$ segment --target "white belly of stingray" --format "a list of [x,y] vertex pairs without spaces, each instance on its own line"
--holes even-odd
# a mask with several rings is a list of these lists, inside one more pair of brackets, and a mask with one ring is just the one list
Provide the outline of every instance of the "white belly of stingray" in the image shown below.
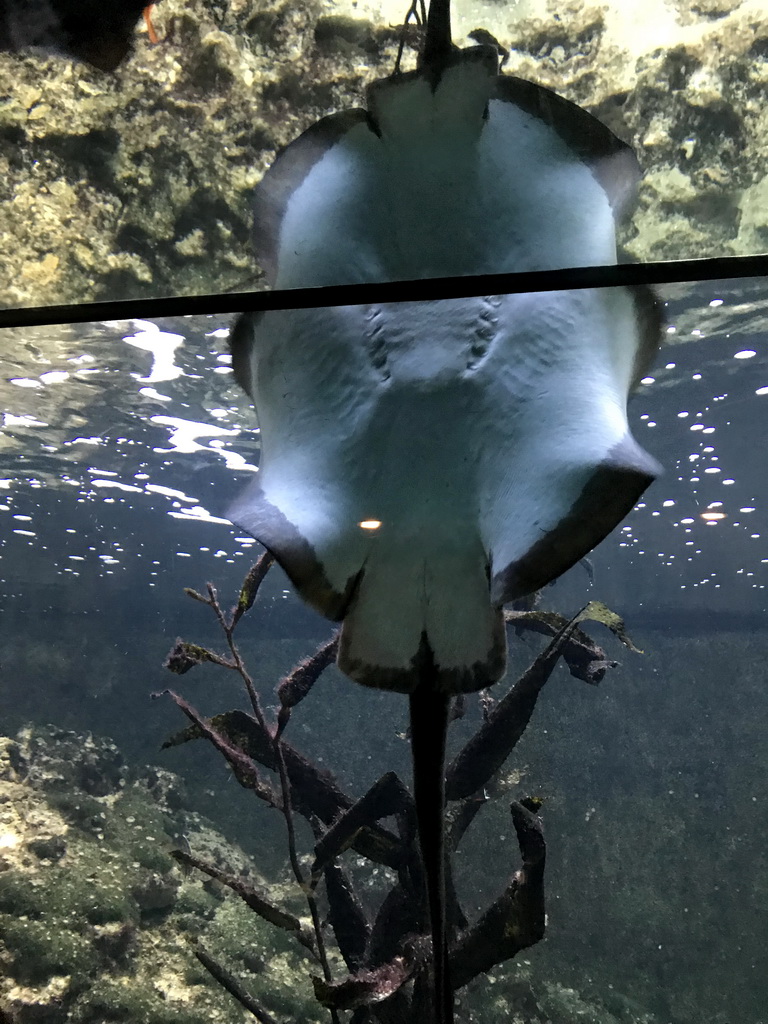
[[462,131],[419,132],[420,124],[406,123],[411,130],[377,136],[362,122],[319,160],[288,200],[281,226],[276,287],[286,288],[434,276],[491,273],[615,263],[615,221],[607,195],[587,165],[576,161],[566,144],[540,120],[511,104],[496,100],[489,103],[489,117],[476,141],[463,138]]
[[[347,595],[339,666],[362,682],[408,689],[410,669],[424,639],[452,689],[473,689],[490,682],[503,672],[505,649],[499,606],[511,597],[502,580],[493,596],[490,585],[568,517],[591,478],[628,436],[625,406],[636,345],[626,340],[638,330],[632,295],[619,289],[266,313],[255,326],[250,377],[263,437],[258,499],[277,509],[307,545],[332,592]],[[308,588],[303,595],[328,614],[326,591]],[[267,546],[280,547],[263,527],[260,538]],[[585,553],[581,548],[564,553],[569,564]],[[566,567],[558,555],[554,574]]]

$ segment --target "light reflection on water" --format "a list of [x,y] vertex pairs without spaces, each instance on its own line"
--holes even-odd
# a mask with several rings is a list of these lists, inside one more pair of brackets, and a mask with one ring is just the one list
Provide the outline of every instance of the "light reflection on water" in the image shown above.
[[[19,562],[7,545],[13,540],[47,553],[48,570],[77,577],[85,571],[102,579],[134,565],[112,540],[107,554],[92,543],[76,554],[54,536],[64,514],[55,507],[57,496],[85,526],[85,515],[70,506],[86,506],[88,520],[99,520],[101,531],[109,533],[118,508],[140,517],[160,514],[218,530],[212,557],[232,562],[253,544],[251,539],[232,540],[229,524],[221,515],[226,503],[210,485],[223,472],[238,471],[241,480],[256,470],[258,431],[245,403],[232,385],[226,341],[229,329],[206,318],[189,318],[162,324],[139,320],[108,322],[78,326],[5,332],[4,352],[0,390],[5,411],[0,429],[4,475],[2,513],[25,516],[26,528],[18,521],[2,538],[4,568]],[[211,550],[202,537],[192,548]]]

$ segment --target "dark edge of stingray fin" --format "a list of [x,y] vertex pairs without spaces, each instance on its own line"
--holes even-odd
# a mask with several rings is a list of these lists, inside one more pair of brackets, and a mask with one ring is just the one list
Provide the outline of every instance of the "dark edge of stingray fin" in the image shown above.
[[232,363],[232,369],[236,382],[249,397],[253,399],[253,392],[251,376],[251,353],[254,342],[255,330],[264,315],[263,311],[249,311],[239,315],[231,326],[228,342]]
[[625,216],[635,199],[637,185],[642,174],[635,151],[617,136],[604,123],[577,104],[538,84],[510,75],[499,75],[496,82],[495,99],[513,104],[549,126],[573,152],[576,157],[587,165],[606,193],[617,221]]
[[360,124],[369,122],[368,112],[361,108],[351,108],[325,117],[308,128],[296,139],[279,151],[275,159],[254,191],[253,202],[253,240],[256,259],[266,274],[269,285],[274,286],[277,273],[281,226],[289,200],[318,161],[353,128]]
[[439,673],[424,634],[415,667],[419,677],[417,685],[409,696],[414,799],[426,888],[433,950],[434,1018],[429,1024],[454,1024],[453,993],[449,970],[445,890],[445,752],[451,694],[439,687]]
[[230,521],[251,535],[270,551],[303,599],[320,613],[335,622],[344,618],[359,581],[360,574],[350,577],[343,591],[336,590],[328,580],[324,568],[311,545],[277,507],[266,499],[258,479],[250,484],[228,508],[225,514]]
[[646,375],[657,355],[662,342],[663,312],[661,303],[653,288],[647,285],[639,285],[630,288],[635,310],[635,316],[638,327],[639,342],[634,365],[631,386],[633,390],[638,386],[642,378]]
[[561,575],[601,542],[631,510],[644,491],[662,471],[655,459],[643,450],[628,433],[591,476],[579,497],[563,519],[544,535],[516,562],[494,571],[491,590],[492,600],[500,604],[509,602],[541,588]]

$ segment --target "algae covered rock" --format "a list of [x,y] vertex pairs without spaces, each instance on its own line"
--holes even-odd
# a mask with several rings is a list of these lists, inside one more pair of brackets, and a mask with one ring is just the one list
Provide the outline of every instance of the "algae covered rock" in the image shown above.
[[[163,0],[154,13],[158,43],[139,33],[132,57],[111,76],[70,61],[25,54],[0,54],[0,260],[3,269],[0,305],[230,291],[261,285],[250,241],[252,191],[278,150],[326,113],[360,104],[367,82],[391,73],[398,44],[397,12],[376,4],[242,0],[214,5],[201,0]],[[509,54],[504,71],[544,84],[589,109],[634,146],[649,177],[623,242],[632,259],[667,259],[763,250],[767,227],[763,201],[768,115],[764,101],[768,72],[768,13],[760,0],[703,0],[692,5],[655,0],[647,5],[612,5],[540,0],[526,4],[455,5],[455,38],[462,45],[475,28],[490,33]]]
[[243,1011],[210,977],[193,956],[193,943],[203,934],[207,948],[247,982],[262,987],[264,1004],[295,1019],[313,1021],[308,974],[298,953],[221,886],[181,872],[169,852],[181,843],[203,851],[226,870],[254,881],[255,871],[243,853],[230,845],[202,818],[183,808],[183,785],[164,769],[129,770],[112,741],[50,729],[27,728],[15,739],[0,739],[0,1020],[5,1024],[129,1021],[133,1024],[199,1024],[242,1019]]

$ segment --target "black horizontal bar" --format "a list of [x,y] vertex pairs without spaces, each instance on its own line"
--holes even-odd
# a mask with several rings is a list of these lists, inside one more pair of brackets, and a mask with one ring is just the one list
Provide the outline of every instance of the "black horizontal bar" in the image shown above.
[[482,275],[279,290],[103,301],[0,310],[0,328],[40,326],[138,318],[142,319],[196,315],[211,315],[254,311],[410,301],[432,301],[440,299],[574,289],[696,282],[768,276],[768,254],[749,256],[736,256]]

